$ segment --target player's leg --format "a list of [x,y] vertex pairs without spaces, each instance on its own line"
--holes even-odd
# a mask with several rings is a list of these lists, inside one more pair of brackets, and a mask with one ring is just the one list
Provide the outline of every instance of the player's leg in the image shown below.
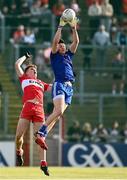
[[24,119],[22,119],[20,118],[18,122],[16,133],[15,140],[16,146],[16,150],[17,164],[18,166],[22,166],[24,161],[23,160],[23,147],[22,149],[23,143],[23,138],[25,133],[29,126],[30,122],[28,120]]
[[[42,148],[39,146],[37,146],[39,156],[40,162],[40,168],[44,173],[45,175],[49,176],[48,164],[46,160],[46,151]],[[33,126],[34,124],[34,134],[37,132],[42,125],[42,122],[34,122]]]
[[[72,86],[66,85],[64,90],[64,94],[63,94],[59,96],[59,95],[55,97],[54,97],[53,101],[54,105],[54,109],[52,114],[51,115],[56,113],[56,114],[60,115],[58,114],[62,115],[67,108],[69,104],[70,105],[71,103],[73,94],[73,90]],[[55,124],[60,118],[60,116],[57,116],[57,118],[54,118],[51,122],[49,118],[51,117],[49,117],[46,122],[47,124],[49,119],[50,123],[48,125],[48,134],[49,132],[53,127]]]
[[70,106],[73,94],[73,90],[72,86],[68,85],[65,85],[65,88],[63,84],[62,85],[62,89],[59,84],[60,83],[56,83],[60,87],[54,86],[57,88],[53,88],[57,90],[55,92],[53,98],[54,109],[52,113],[47,119],[45,124],[41,127],[37,133],[37,140],[38,138],[43,141],[38,143],[41,147],[42,144],[44,147],[44,141],[45,143],[44,139],[47,135],[50,130],[52,129],[55,124],[57,120],[64,112],[68,106],[69,104]]
[[46,121],[44,125],[40,128],[36,135],[36,139],[35,141],[38,145],[42,146],[40,147],[46,150],[48,149],[47,145],[45,141],[45,139],[48,133],[53,127],[57,121],[58,119],[63,113],[67,107],[67,105],[66,105],[64,100],[64,96],[63,95],[61,96],[60,97],[53,100],[54,105],[54,109],[52,114],[50,115],[49,116]]
[[57,121],[58,120],[58,116],[59,117],[64,113],[65,109],[65,107],[67,107],[65,103],[65,99],[64,95],[62,95],[57,98],[53,99],[54,108],[53,111],[48,117],[45,123],[48,127],[49,126],[52,125],[50,124]]
[[51,126],[52,128],[56,122],[59,116],[60,117],[62,115],[65,109],[65,99],[64,95],[61,95],[57,97],[58,98],[53,99],[54,108],[53,111],[48,117],[45,123],[40,129],[38,132],[39,135],[43,137],[46,137],[49,130],[51,130]]
[[[48,125],[48,130],[47,128],[48,134],[50,132],[58,120],[60,120],[61,115],[60,117],[59,115],[59,117],[55,119]],[[64,109],[63,113],[65,111],[68,106],[67,104],[64,104]],[[56,108],[55,106],[53,111],[57,111],[54,109]]]

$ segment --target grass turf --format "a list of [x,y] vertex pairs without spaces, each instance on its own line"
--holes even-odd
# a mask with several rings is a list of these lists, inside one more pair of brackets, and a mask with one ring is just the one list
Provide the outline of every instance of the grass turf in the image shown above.
[[86,168],[62,167],[49,167],[50,172],[50,176],[46,176],[42,173],[40,169],[36,167],[16,167],[12,168],[8,167],[0,167],[0,180],[41,180],[73,180],[108,180],[106,179],[113,180],[127,180],[127,168],[117,168],[119,167],[111,168]]

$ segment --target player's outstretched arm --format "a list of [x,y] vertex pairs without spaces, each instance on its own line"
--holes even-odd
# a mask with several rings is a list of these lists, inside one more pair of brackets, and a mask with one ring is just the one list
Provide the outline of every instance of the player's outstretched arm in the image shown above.
[[60,22],[55,35],[52,43],[52,53],[56,53],[57,49],[57,46],[61,38],[61,36],[62,28],[68,23],[66,22],[62,19],[62,16],[60,19]]
[[28,53],[26,53],[26,54],[18,59],[17,60],[15,63],[15,69],[18,76],[19,77],[21,77],[24,73],[22,68],[21,67],[21,66],[26,59],[29,58],[30,58],[31,55]]
[[71,25],[72,31],[72,43],[70,47],[71,52],[75,53],[77,49],[79,42],[79,38],[77,30],[77,24],[78,20],[76,16],[71,22],[69,22],[70,27]]

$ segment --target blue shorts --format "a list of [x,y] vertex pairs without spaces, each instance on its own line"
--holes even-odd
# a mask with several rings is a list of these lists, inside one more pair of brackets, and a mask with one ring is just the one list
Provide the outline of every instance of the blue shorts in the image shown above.
[[66,104],[70,105],[72,100],[73,92],[73,88],[71,84],[72,83],[68,84],[67,82],[61,82],[63,83],[59,82],[54,82],[52,90],[52,97],[53,99],[61,95],[64,95],[65,101]]

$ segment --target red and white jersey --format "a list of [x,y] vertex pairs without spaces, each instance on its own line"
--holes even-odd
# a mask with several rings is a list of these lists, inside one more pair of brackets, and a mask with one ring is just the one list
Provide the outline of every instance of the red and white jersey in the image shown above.
[[47,90],[49,86],[50,85],[38,79],[30,78],[25,74],[23,76],[19,77],[19,78],[23,92],[23,102],[24,104],[27,100],[31,100],[35,98],[39,100],[39,102],[43,104],[43,94],[46,90],[47,92]]

